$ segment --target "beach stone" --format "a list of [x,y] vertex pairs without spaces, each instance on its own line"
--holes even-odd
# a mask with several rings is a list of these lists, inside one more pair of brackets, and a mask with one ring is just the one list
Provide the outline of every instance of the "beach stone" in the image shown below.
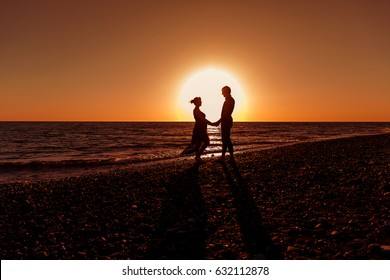
[[390,245],[382,245],[381,244],[380,249],[381,252],[386,254],[390,254]]
[[348,258],[351,254],[350,252],[345,252],[343,255],[344,258]]
[[272,242],[275,243],[276,243],[280,241],[279,237],[276,236],[272,238]]
[[76,253],[76,258],[85,259],[87,257],[87,253],[83,251],[80,251]]
[[368,247],[368,252],[374,254],[383,256],[387,258],[390,256],[390,245],[371,244],[370,244]]
[[252,259],[255,260],[266,260],[267,258],[262,254],[257,254],[255,255],[254,255]]
[[293,246],[288,246],[287,248],[287,252],[292,252],[301,250],[297,247]]
[[325,224],[321,222],[321,223],[316,224],[315,229],[325,229],[326,228]]
[[390,245],[380,245],[379,248],[379,255],[384,256],[382,257],[389,258],[390,256]]
[[41,257],[47,258],[49,256],[47,252],[46,251],[43,251],[39,253],[43,256]]
[[380,252],[380,245],[378,244],[369,244],[367,248],[368,252],[377,254],[378,253]]

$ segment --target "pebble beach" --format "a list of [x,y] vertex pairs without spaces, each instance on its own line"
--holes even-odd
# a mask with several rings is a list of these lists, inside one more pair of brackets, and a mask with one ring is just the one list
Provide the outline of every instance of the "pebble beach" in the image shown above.
[[266,150],[238,153],[235,162],[218,163],[214,158],[207,158],[204,164],[198,165],[190,158],[144,165],[136,165],[107,172],[102,172],[76,177],[68,177],[58,180],[0,185],[1,259],[149,259],[309,259],[364,259],[381,260],[390,258],[390,134],[363,136],[298,144]]

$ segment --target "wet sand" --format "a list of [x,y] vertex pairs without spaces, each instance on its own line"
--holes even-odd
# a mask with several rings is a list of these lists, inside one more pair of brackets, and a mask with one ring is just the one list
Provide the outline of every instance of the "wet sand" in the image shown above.
[[374,136],[364,136],[294,145],[262,151],[238,154],[235,163],[220,164],[213,159],[207,159],[205,164],[197,165],[192,160],[182,159],[172,162],[141,166],[78,177],[70,177],[55,181],[46,181],[24,184],[0,185],[1,259],[389,259],[389,254],[386,245],[390,245],[390,219],[388,215],[390,202],[390,134]]

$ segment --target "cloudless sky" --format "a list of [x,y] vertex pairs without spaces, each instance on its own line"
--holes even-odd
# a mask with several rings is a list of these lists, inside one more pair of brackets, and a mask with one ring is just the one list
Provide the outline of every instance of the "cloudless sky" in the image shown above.
[[161,121],[192,120],[192,116],[178,116],[174,114],[180,89],[186,80],[200,68],[213,67],[227,71],[238,80],[248,101],[246,120],[255,121],[390,121],[390,0],[268,0],[217,1],[131,0],[126,1],[74,0],[1,0],[0,5],[0,120]]

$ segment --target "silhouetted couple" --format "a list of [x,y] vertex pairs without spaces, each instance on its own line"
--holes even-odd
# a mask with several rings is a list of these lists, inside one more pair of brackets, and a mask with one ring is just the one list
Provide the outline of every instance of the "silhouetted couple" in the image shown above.
[[210,143],[209,137],[207,131],[207,125],[215,126],[219,126],[221,123],[222,145],[222,154],[218,161],[223,162],[225,159],[225,154],[228,148],[230,155],[230,161],[234,161],[233,150],[233,145],[230,138],[230,134],[233,123],[232,113],[235,105],[235,101],[231,95],[231,90],[229,86],[224,86],[221,91],[223,96],[225,97],[225,101],[222,108],[221,117],[219,120],[213,123],[206,119],[206,115],[200,110],[200,106],[202,105],[202,101],[200,97],[195,97],[193,100],[189,101],[195,105],[193,112],[195,121],[195,125],[193,131],[192,144],[195,148],[195,152],[196,154],[195,159],[197,163],[202,163],[201,155]]

